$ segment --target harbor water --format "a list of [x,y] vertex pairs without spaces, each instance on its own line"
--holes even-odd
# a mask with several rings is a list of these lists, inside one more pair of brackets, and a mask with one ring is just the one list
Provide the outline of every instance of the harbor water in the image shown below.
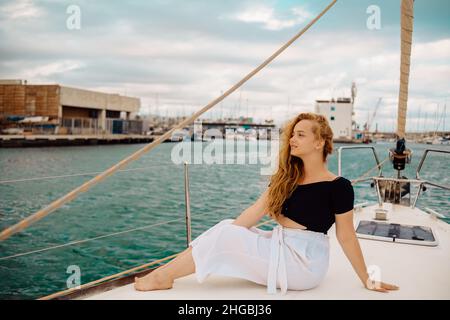
[[[67,288],[69,278],[76,267],[80,272],[82,284],[95,280],[177,253],[186,247],[184,176],[183,164],[174,164],[171,157],[175,143],[164,143],[117,173],[109,177],[75,199],[31,226],[0,243],[0,299],[35,299]],[[2,230],[41,209],[82,184],[144,146],[144,144],[6,149],[0,149],[0,226]],[[247,161],[243,164],[189,164],[190,188],[193,238],[221,220],[236,217],[256,200],[268,184],[269,175],[261,175],[262,163],[252,164]],[[342,176],[351,179],[357,178],[376,165],[370,149],[345,150],[343,157]],[[446,154],[430,153],[421,171],[421,178],[450,186],[450,161]],[[419,208],[429,207],[446,216],[450,222],[449,201],[449,192],[429,186],[416,203]],[[417,144],[407,144],[413,152],[412,161],[403,174],[413,179],[420,159],[425,149],[437,149],[450,150],[450,146]],[[370,182],[354,184],[355,204],[363,202],[376,202],[376,190],[370,187]],[[373,144],[381,161],[388,156],[388,148],[394,147],[393,142]],[[24,255],[19,254],[98,237],[98,239]],[[337,151],[328,158],[328,169],[337,174]],[[395,175],[389,160],[383,167],[384,176]],[[251,144],[261,143],[256,141],[239,141],[250,151]],[[151,225],[155,226],[124,233],[119,232]],[[195,142],[205,148],[209,142]],[[113,233],[119,233],[112,236],[100,237]],[[412,195],[417,189],[412,185]],[[343,144],[335,144],[336,149]],[[45,179],[29,180],[40,177]]]

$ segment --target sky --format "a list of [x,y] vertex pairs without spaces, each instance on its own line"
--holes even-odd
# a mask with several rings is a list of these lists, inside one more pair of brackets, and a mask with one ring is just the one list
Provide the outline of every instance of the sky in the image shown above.
[[[155,113],[172,116],[187,116],[198,110],[230,88],[256,67],[305,26],[331,1],[255,0],[134,0],[130,1],[96,0],[65,1],[49,0],[0,0],[0,79],[26,79],[29,84],[57,83],[62,85],[138,97],[141,101],[141,114]],[[202,118],[250,116],[256,121],[272,119],[279,125],[300,112],[314,112],[315,100],[350,96],[351,83],[356,82],[357,92],[354,108],[354,120],[362,126],[373,115],[378,99],[382,99],[371,127],[383,131],[394,131],[396,124],[400,69],[400,0],[339,0],[324,16],[275,60],[222,102],[206,113]],[[450,130],[450,0],[415,0],[414,27],[406,131]],[[375,17],[378,24],[375,28],[367,26]]]

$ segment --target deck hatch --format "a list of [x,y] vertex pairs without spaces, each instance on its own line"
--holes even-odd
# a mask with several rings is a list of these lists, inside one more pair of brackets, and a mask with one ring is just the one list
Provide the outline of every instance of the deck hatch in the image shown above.
[[432,229],[430,227],[414,225],[409,225],[384,222],[361,220],[356,230],[358,237],[362,238],[394,242],[416,244],[430,246],[437,246],[437,241]]

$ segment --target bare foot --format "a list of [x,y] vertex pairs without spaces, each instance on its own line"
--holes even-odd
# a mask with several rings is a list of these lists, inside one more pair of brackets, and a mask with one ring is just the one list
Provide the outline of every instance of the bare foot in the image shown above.
[[136,290],[141,291],[161,290],[168,289],[172,288],[173,284],[173,280],[160,270],[155,270],[141,278],[135,277],[135,284],[134,286]]

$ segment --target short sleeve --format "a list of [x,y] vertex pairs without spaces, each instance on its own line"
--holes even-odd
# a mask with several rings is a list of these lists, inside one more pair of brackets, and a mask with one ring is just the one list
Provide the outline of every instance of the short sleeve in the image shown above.
[[354,208],[354,191],[353,187],[351,183],[348,179],[341,177],[335,181],[332,192],[331,197],[331,205],[333,214],[340,214],[348,212]]

